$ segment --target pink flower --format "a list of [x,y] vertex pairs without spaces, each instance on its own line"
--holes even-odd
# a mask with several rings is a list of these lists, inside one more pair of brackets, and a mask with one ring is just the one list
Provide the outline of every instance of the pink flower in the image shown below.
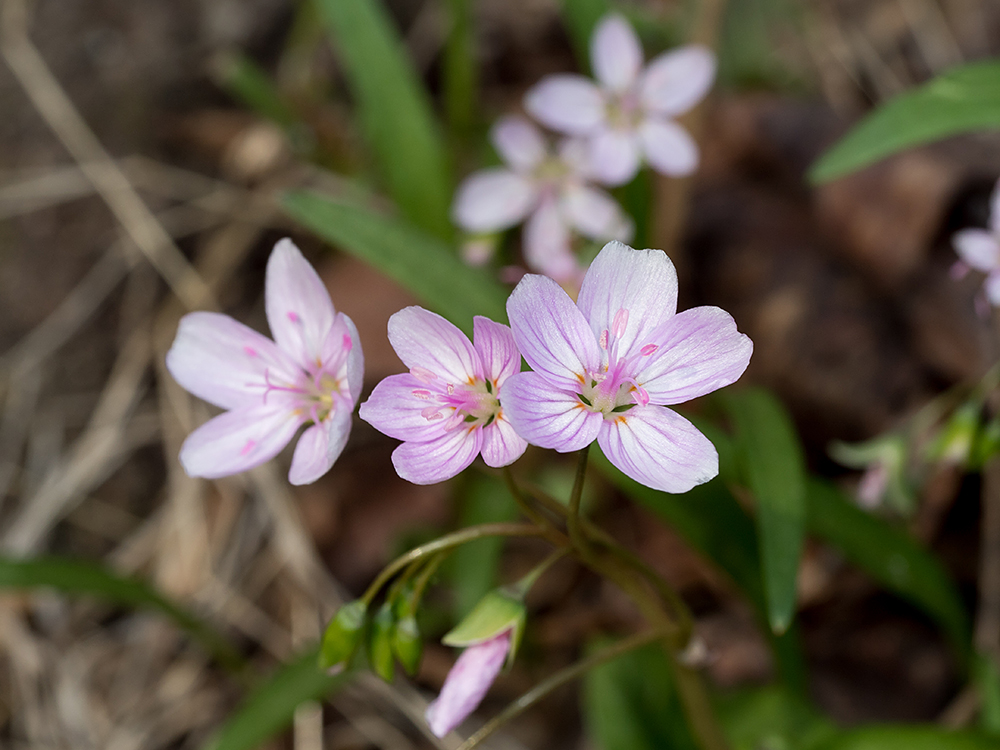
[[177,382],[193,394],[228,411],[206,422],[185,439],[179,458],[189,476],[216,478],[248,470],[268,461],[284,448],[302,425],[308,424],[295,449],[288,478],[293,485],[313,482],[329,470],[344,448],[350,431],[352,411],[361,391],[364,361],[355,325],[345,314],[336,312],[320,277],[288,238],[277,242],[266,267],[265,307],[274,342],[226,315],[209,312],[194,312],[182,317],[176,337],[166,357],[166,366]]
[[480,452],[489,467],[509,465],[523,453],[527,443],[515,433],[497,397],[502,384],[520,368],[520,356],[509,328],[481,316],[474,317],[474,345],[459,329],[439,315],[413,305],[394,314],[388,322],[388,340],[410,372],[391,376],[378,384],[367,401],[360,406],[360,417],[382,432],[403,442],[392,454],[393,463],[400,477],[416,484],[432,484],[453,477],[470,465]]
[[468,177],[459,188],[453,208],[454,221],[465,230],[477,233],[496,232],[513,226],[527,219],[523,239],[523,252],[527,266],[562,282],[576,280],[580,267],[571,251],[571,235],[574,230],[583,236],[602,241],[611,239],[630,240],[633,230],[632,221],[608,194],[587,184],[580,153],[582,143],[564,142],[558,155],[550,153],[545,140],[536,128],[522,117],[505,117],[496,123],[491,132],[491,139],[507,166],[481,170]]
[[430,704],[426,712],[426,719],[432,732],[438,737],[443,737],[457,727],[480,703],[505,662],[511,643],[511,629],[488,640],[471,646],[461,654],[447,676],[439,697]]
[[696,45],[689,45],[658,56],[643,70],[643,53],[638,39],[628,22],[619,14],[610,14],[600,22],[591,41],[591,60],[598,84],[580,75],[564,74],[549,76],[527,92],[525,106],[529,113],[546,126],[576,136],[586,137],[589,142],[590,172],[600,182],[610,185],[624,184],[634,178],[644,158],[657,172],[674,176],[690,174],[698,167],[698,147],[688,133],[671,119],[691,109],[708,92],[715,75],[715,57],[709,49]]
[[987,274],[984,284],[984,290],[987,298],[992,306],[1000,306],[1000,181],[998,181],[991,196],[990,205],[990,212],[987,229],[971,228],[958,231],[952,239],[955,250],[966,265]]
[[515,341],[534,372],[516,373],[501,388],[501,400],[514,429],[530,443],[562,452],[580,450],[596,439],[610,461],[634,480],[655,489],[680,493],[717,475],[718,459],[714,446],[687,420],[666,407],[693,399],[736,381],[746,369],[753,348],[749,338],[737,332],[732,316],[717,307],[697,307],[675,315],[678,286],[674,265],[661,250],[636,250],[614,241],[603,248],[587,272],[576,305],[554,281],[537,275],[526,275],[508,299],[507,308]]

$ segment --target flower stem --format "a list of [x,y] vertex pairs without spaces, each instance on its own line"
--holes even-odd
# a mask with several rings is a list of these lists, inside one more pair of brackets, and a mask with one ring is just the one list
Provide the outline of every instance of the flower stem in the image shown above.
[[549,567],[567,554],[571,550],[567,547],[561,547],[552,552],[534,568],[517,582],[509,587],[522,598],[527,595],[530,590],[539,577],[547,571]]
[[547,529],[551,533],[562,535],[549,518],[540,513],[531,503],[517,484],[509,465],[502,468],[502,473],[506,486],[523,514],[539,528]]
[[587,553],[588,541],[581,532],[580,523],[580,507],[587,466],[589,449],[589,445],[580,451],[575,478],[569,501],[569,510],[567,518],[568,533],[574,548],[578,549],[583,554]]
[[503,711],[488,722],[461,745],[457,750],[471,750],[476,747],[503,725],[537,703],[557,688],[568,682],[581,676],[591,669],[658,640],[665,634],[661,631],[654,629],[632,636],[597,652],[586,658],[548,677],[506,707]]

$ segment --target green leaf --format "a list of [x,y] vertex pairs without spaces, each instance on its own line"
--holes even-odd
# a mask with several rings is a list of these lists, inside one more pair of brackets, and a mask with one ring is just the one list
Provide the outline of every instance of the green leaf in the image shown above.
[[979,722],[984,732],[994,737],[1000,736],[1000,671],[994,658],[986,654],[977,654],[974,660],[973,677],[976,684],[981,704]]
[[284,128],[292,127],[298,120],[297,115],[278,90],[268,74],[246,55],[238,53],[220,57],[214,66],[215,81],[230,94],[264,118],[270,120]]
[[119,576],[102,567],[86,561],[49,557],[26,559],[0,558],[0,589],[22,589],[53,588],[64,593],[90,595],[112,603],[153,609],[167,616],[201,643],[219,662],[232,669],[240,669],[244,664],[244,659],[232,645],[212,627],[180,606],[172,602],[147,584],[137,579]]
[[904,149],[966,132],[1000,128],[1000,61],[974,63],[955,68],[921,86],[897,96],[869,114],[812,166],[808,176],[813,183],[823,183],[850,173]]
[[815,750],[998,750],[1000,743],[995,739],[972,731],[952,731],[932,726],[908,726],[877,726],[858,729],[844,733],[816,746]]
[[723,401],[733,421],[743,477],[757,504],[756,518],[759,535],[762,569],[768,616],[772,629],[778,633],[785,632],[795,613],[797,572],[805,533],[805,472],[804,459],[795,428],[785,409],[775,397],[763,389],[748,389],[740,392],[725,394]]
[[258,687],[237,711],[205,746],[203,750],[253,750],[290,725],[297,707],[304,702],[320,700],[346,684],[351,675],[347,673],[330,676],[317,668],[318,650],[314,648],[302,654],[282,667],[265,683]]
[[811,750],[820,742],[826,740],[835,734],[836,730],[832,723],[820,714],[800,695],[781,687],[769,686],[750,690],[726,697],[719,702],[716,713],[734,750],[760,750],[764,748],[786,748],[798,750]]
[[584,72],[590,71],[590,40],[594,29],[601,18],[613,9],[610,0],[561,0],[563,17],[568,29],[579,67]]
[[961,659],[966,663],[970,655],[970,625],[962,600],[949,576],[933,556],[918,546],[910,536],[863,511],[848,500],[834,487],[819,480],[810,480],[807,490],[808,525],[811,532],[839,549],[846,558],[866,572],[882,585],[921,608],[940,625]]
[[451,21],[449,34],[445,45],[443,66],[445,101],[448,120],[453,132],[460,134],[466,134],[472,125],[476,109],[477,71],[475,58],[471,0],[448,0],[447,5]]
[[472,315],[479,314],[500,322],[506,320],[505,305],[507,294],[504,288],[480,269],[470,268],[460,261],[445,243],[400,220],[391,218],[361,206],[340,202],[318,194],[304,191],[295,191],[285,195],[283,205],[290,215],[328,241],[372,265],[411,291],[426,305],[450,320],[468,334],[472,329]]
[[[661,647],[647,646],[591,670],[585,678],[583,696],[585,721],[589,734],[602,750],[694,750],[697,746],[690,735],[683,710],[676,696],[670,667]],[[594,645],[595,649],[609,644],[605,641]]]
[[331,42],[342,63],[354,95],[367,141],[377,159],[390,193],[404,215],[417,225],[439,237],[450,238],[452,231],[449,216],[451,192],[445,147],[427,94],[417,75],[397,31],[379,0],[316,0],[331,37]]

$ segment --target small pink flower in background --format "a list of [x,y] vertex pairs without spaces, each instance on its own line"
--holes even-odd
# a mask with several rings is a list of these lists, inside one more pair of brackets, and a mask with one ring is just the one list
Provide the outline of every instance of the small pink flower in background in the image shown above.
[[713,445],[687,420],[666,407],[693,399],[736,381],[748,366],[752,350],[750,338],[738,332],[731,316],[717,307],[697,307],[675,315],[678,285],[675,269],[666,254],[658,250],[636,250],[614,241],[605,246],[587,271],[576,305],[553,280],[537,275],[525,276],[508,299],[507,308],[516,345],[534,371],[515,374],[501,388],[501,400],[514,429],[530,443],[563,452],[582,449],[596,439],[610,461],[632,479],[655,489],[680,493],[717,475],[719,458]]
[[528,266],[561,282],[571,282],[578,278],[581,270],[570,246],[573,231],[600,242],[612,239],[629,240],[634,229],[632,221],[606,192],[588,185],[582,165],[581,143],[564,142],[558,154],[552,154],[542,134],[524,118],[511,116],[500,119],[491,130],[491,140],[507,166],[485,169],[471,175],[460,185],[453,208],[454,221],[462,228],[472,233],[488,233],[506,229],[526,220],[523,237],[523,255]]
[[398,476],[416,484],[432,484],[453,477],[470,465],[480,452],[489,467],[509,465],[523,453],[527,443],[515,433],[498,399],[501,384],[520,369],[520,356],[509,328],[481,316],[474,317],[474,345],[460,330],[443,317],[413,305],[396,313],[389,319],[388,336],[394,350],[410,371],[381,380],[360,410],[360,417],[388,436],[405,441],[391,454]]
[[637,36],[626,20],[618,14],[610,14],[599,23],[591,40],[591,58],[597,84],[582,75],[566,74],[548,76],[527,92],[524,107],[540,122],[554,130],[589,139],[589,172],[598,181],[608,185],[624,184],[635,176],[644,160],[660,173],[676,176],[690,174],[697,168],[699,157],[697,145],[687,132],[671,119],[686,112],[705,96],[715,77],[715,57],[709,49],[698,45],[688,45],[656,57],[643,69],[643,53]]
[[[990,212],[987,229],[970,228],[959,231],[952,238],[953,245],[960,258],[960,263],[987,274],[983,289],[990,305],[1000,306],[1000,181],[998,181],[990,199]],[[952,276],[960,278],[958,270],[953,268]]]
[[457,727],[480,703],[502,668],[510,648],[512,631],[508,630],[490,639],[468,647],[459,657],[447,676],[439,697],[430,704],[426,712],[426,719],[431,730],[438,737],[443,737]]
[[293,454],[288,480],[294,485],[313,482],[329,470],[344,448],[350,431],[352,412],[362,387],[363,357],[355,325],[345,314],[336,312],[323,282],[290,239],[278,241],[266,265],[265,308],[274,341],[221,313],[192,312],[181,319],[177,335],[166,357],[166,365],[173,378],[189,392],[227,411],[203,424],[184,440],[179,459],[189,476],[217,478],[249,470],[275,457],[291,440],[300,427],[308,423]]

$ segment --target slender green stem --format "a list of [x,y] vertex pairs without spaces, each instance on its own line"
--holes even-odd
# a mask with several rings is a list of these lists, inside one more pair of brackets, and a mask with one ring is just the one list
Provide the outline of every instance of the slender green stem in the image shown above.
[[579,458],[573,487],[570,495],[567,522],[569,537],[574,547],[584,553],[589,542],[581,532],[580,523],[580,507],[588,459],[589,445],[579,452]]
[[[518,523],[490,523],[466,528],[452,533],[413,549],[398,558],[385,567],[365,592],[362,599],[369,604],[385,584],[399,571],[425,556],[446,551],[471,541],[486,537],[545,537],[552,541],[553,537],[549,530],[530,524]],[[561,545],[561,539],[556,538],[554,544]]]
[[563,535],[555,526],[551,520],[538,511],[530,502],[516,482],[510,467],[506,466],[501,470],[506,486],[523,514],[537,526],[546,530],[551,534]]
[[630,637],[599,651],[584,659],[548,677],[506,707],[503,711],[488,722],[460,746],[457,750],[471,750],[476,747],[503,725],[537,703],[560,686],[583,675],[589,670],[615,659],[631,651],[655,642],[663,637],[664,633],[656,628]]
[[553,551],[533,569],[516,583],[509,587],[523,598],[530,590],[539,577],[547,571],[549,567],[570,552],[569,547],[562,547]]

